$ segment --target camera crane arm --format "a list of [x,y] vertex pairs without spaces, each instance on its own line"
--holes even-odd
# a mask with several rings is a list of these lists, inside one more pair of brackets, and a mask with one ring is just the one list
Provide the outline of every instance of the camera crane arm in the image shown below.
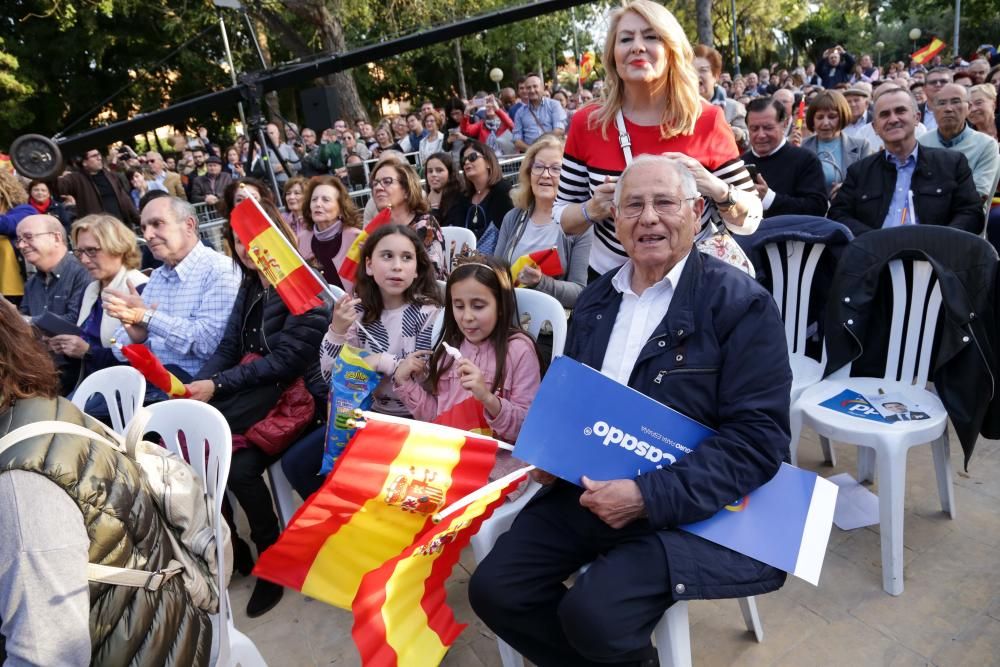
[[539,0],[521,6],[495,11],[383,42],[362,47],[339,54],[324,56],[309,62],[242,76],[238,85],[180,102],[164,109],[140,114],[130,119],[87,130],[77,134],[55,140],[36,134],[23,135],[13,142],[10,149],[11,158],[18,172],[33,178],[53,178],[63,171],[63,155],[74,155],[91,148],[130,138],[137,134],[167,125],[182,123],[198,116],[225,108],[235,108],[237,103],[253,101],[258,104],[263,93],[297,85],[310,80],[481,31],[584,4],[592,0]]

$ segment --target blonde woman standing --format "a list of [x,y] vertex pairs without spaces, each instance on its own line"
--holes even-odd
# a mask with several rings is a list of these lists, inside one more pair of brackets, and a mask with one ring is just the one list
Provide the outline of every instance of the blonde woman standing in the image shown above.
[[574,114],[570,127],[553,215],[567,234],[578,234],[593,226],[595,239],[590,256],[590,280],[625,263],[626,255],[615,234],[611,211],[614,183],[628,162],[619,140],[620,124],[629,138],[631,155],[664,154],[681,161],[693,174],[700,194],[707,200],[702,222],[714,220],[737,234],[752,234],[760,223],[762,208],[723,112],[700,98],[696,71],[693,66],[693,49],[676,19],[667,9],[651,0],[634,0],[611,12],[603,55],[606,72],[604,97],[596,104],[585,106]]

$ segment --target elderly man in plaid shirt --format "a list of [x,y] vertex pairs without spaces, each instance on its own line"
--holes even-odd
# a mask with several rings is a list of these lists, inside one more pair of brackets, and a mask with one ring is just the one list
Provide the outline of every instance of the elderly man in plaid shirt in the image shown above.
[[[141,295],[130,285],[128,294],[105,289],[104,300],[105,312],[123,323],[114,336],[121,342],[144,343],[183,382],[189,382],[218,346],[237,294],[242,274],[231,259],[202,244],[199,239],[195,209],[187,201],[173,197],[160,197],[147,204],[140,215],[143,234],[151,253],[164,264],[155,270]],[[151,390],[147,397],[155,399],[164,397]]]

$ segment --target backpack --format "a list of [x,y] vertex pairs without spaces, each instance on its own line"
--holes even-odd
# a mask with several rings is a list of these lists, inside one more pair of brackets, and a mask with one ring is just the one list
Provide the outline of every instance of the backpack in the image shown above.
[[[174,552],[174,559],[162,570],[154,572],[88,563],[87,578],[93,582],[134,587],[155,591],[174,576],[181,575],[186,589],[194,606],[212,615],[219,612],[218,570],[219,566],[215,530],[210,521],[212,509],[203,482],[188,463],[164,447],[140,439],[151,414],[141,407],[129,425],[125,438],[104,426],[106,438],[87,427],[60,421],[41,421],[18,428],[0,439],[0,451],[32,437],[59,434],[78,436],[111,447],[132,461],[139,472],[144,491],[148,492],[159,512]],[[222,553],[226,587],[231,576],[233,559],[229,528],[219,517],[223,539]]]

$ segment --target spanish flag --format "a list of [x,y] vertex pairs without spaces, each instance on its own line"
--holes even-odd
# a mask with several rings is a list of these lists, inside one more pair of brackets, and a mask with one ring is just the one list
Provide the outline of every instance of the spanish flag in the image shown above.
[[446,505],[454,502],[485,484],[495,461],[498,441],[431,424],[365,412],[365,424],[354,435],[321,488],[299,509],[277,542],[260,556],[253,574],[331,604],[349,610],[363,577],[396,556],[433,525],[430,516]]
[[592,51],[586,51],[581,56],[579,71],[579,81],[584,82],[588,80],[593,71],[595,63],[595,53]]
[[446,601],[445,583],[464,549],[483,523],[527,477],[530,465],[492,483],[456,504],[456,511],[422,535],[399,555],[364,577],[352,605],[354,620],[352,635],[361,655],[363,667],[425,667],[439,664],[450,646],[466,626],[457,622]]
[[232,210],[231,225],[234,232],[246,248],[247,253],[277,292],[293,315],[299,315],[324,303],[321,296],[328,290],[324,284],[304,261],[298,251],[279,229],[269,219],[267,215],[254,198],[248,197]]
[[565,271],[556,247],[538,250],[521,256],[512,264],[510,271],[515,287],[519,286],[518,277],[523,268],[530,266],[540,269],[543,274],[547,276],[561,276]]
[[130,344],[125,346],[119,346],[121,351],[132,367],[139,371],[149,382],[164,392],[171,398],[187,398],[191,396],[190,392],[178,378],[167,370],[160,360],[144,344]]
[[375,216],[355,239],[342,263],[338,272],[340,276],[349,281],[355,282],[356,272],[359,264],[362,247],[365,240],[370,234],[380,227],[390,222],[391,218],[391,208],[387,207]]
[[928,62],[941,52],[946,46],[945,42],[935,36],[930,43],[913,53],[911,56],[912,61],[918,64],[922,65]]

